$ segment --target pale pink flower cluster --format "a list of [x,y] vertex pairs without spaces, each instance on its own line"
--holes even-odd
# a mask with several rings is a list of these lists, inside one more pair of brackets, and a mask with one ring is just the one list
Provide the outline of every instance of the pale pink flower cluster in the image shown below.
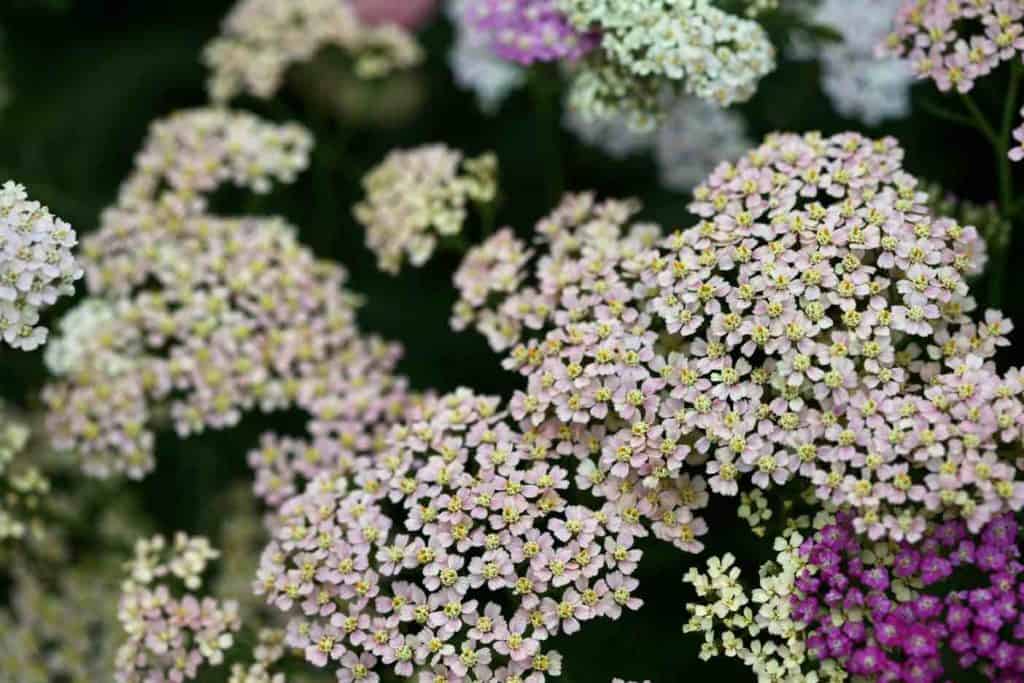
[[365,22],[371,25],[394,24],[410,29],[416,29],[425,24],[438,10],[439,0],[351,0],[357,14]]
[[561,655],[546,648],[546,640],[560,633],[573,634],[592,618],[618,618],[623,610],[640,608],[633,574],[641,555],[633,540],[645,530],[607,506],[598,511],[567,502],[565,494],[570,485],[569,472],[556,463],[561,454],[552,440],[534,432],[521,433],[502,419],[498,399],[478,396],[464,389],[438,399],[428,399],[408,411],[408,421],[394,426],[385,449],[353,467],[323,467],[300,492],[279,505],[273,521],[274,539],[264,552],[255,589],[282,610],[297,615],[288,626],[287,645],[303,649],[308,662],[337,670],[339,681],[377,681],[384,670],[425,682],[482,680],[540,683],[560,673]]
[[152,683],[177,682],[195,678],[203,662],[215,665],[222,663],[225,651],[235,642],[232,634],[240,629],[236,602],[220,602],[209,597],[200,598],[194,593],[202,587],[201,577],[210,561],[218,556],[205,539],[191,537],[179,532],[170,544],[160,535],[136,543],[134,559],[128,564],[129,577],[123,583],[117,616],[127,637],[117,652],[115,680],[119,683]]
[[622,514],[646,517],[657,536],[694,552],[707,525],[693,513],[707,504],[708,492],[737,495],[741,477],[762,488],[799,478],[814,485],[820,499],[854,509],[854,523],[873,537],[919,538],[927,520],[954,511],[976,528],[1001,512],[1024,507],[1024,487],[1003,446],[1018,443],[1023,421],[1019,372],[998,373],[992,359],[1012,325],[991,310],[977,323],[966,316],[975,307],[962,274],[976,270],[977,230],[930,214],[916,180],[901,170],[902,151],[892,139],[872,141],[851,133],[825,138],[817,134],[773,135],[735,164],[723,163],[696,191],[691,209],[702,221],[657,242],[646,225],[628,227],[632,207],[622,203],[595,204],[590,196],[571,197],[538,226],[539,242],[550,242],[550,251],[536,263],[536,281],[496,306],[511,328],[542,333],[514,347],[505,364],[526,376],[527,388],[512,398],[511,415],[542,434],[557,435],[581,458],[579,485],[616,503]]
[[512,329],[505,327],[514,320],[507,316],[502,316],[488,306],[495,298],[511,296],[519,290],[525,278],[525,267],[532,254],[521,240],[517,239],[510,228],[503,228],[480,245],[470,249],[454,276],[454,283],[460,296],[455,306],[451,322],[453,329],[460,331],[472,325],[487,338],[493,349],[500,350],[507,348],[507,340],[516,338],[520,335],[518,326]]
[[[153,204],[179,215],[203,214],[207,204],[207,196],[223,185],[230,185],[262,194],[268,192],[275,182],[290,183],[308,166],[314,139],[304,127],[292,123],[274,124],[246,112],[214,107],[206,107],[179,111],[151,124],[142,150],[136,155],[134,171],[121,187],[117,203],[103,217],[104,227],[119,220],[118,212],[147,212]],[[130,253],[137,247],[152,246],[130,244],[117,251]],[[96,261],[96,240],[91,240],[91,258]]]
[[38,324],[40,311],[53,305],[59,297],[74,294],[74,281],[82,277],[83,271],[71,252],[77,241],[76,234],[69,224],[51,214],[49,210],[37,202],[29,200],[24,187],[8,180],[0,189],[0,339],[15,349],[31,351],[45,343],[48,329]]
[[470,204],[487,204],[494,200],[496,192],[497,161],[491,153],[467,159],[463,154],[442,144],[431,144],[408,150],[394,150],[362,180],[366,196],[353,210],[356,220],[366,228],[366,246],[376,255],[379,267],[387,273],[397,274],[406,259],[414,266],[421,266],[430,258],[441,239],[455,237],[462,231]]
[[[976,81],[988,75],[1002,63],[1024,58],[1024,4],[1016,0],[905,0],[895,19],[895,28],[883,45],[879,47],[880,53],[901,56],[909,60],[917,77],[933,80],[941,91],[955,90],[963,94],[972,90]],[[1011,159],[1018,161],[1024,157],[1024,150],[1017,148],[1011,154]],[[1024,140],[1024,124],[1013,133],[1018,141]]]
[[[298,242],[292,228],[277,218],[224,218],[206,214],[206,195],[224,182],[260,190],[270,179],[291,180],[308,159],[308,134],[293,126],[276,126],[217,109],[179,114],[157,125],[139,157],[139,170],[125,183],[117,205],[104,213],[101,230],[87,239],[84,250],[90,292],[106,302],[105,315],[86,316],[83,324],[68,331],[70,345],[83,348],[60,381],[47,387],[48,424],[56,446],[73,452],[87,472],[98,477],[124,473],[139,479],[154,467],[154,430],[171,424],[180,436],[233,425],[250,409],[275,410],[297,405],[315,414],[322,396],[348,396],[344,416],[361,413],[360,397],[396,384],[389,372],[399,353],[397,348],[360,335],[355,323],[356,297],[344,289],[347,273],[339,266],[319,260]],[[248,137],[236,140],[235,128],[249,131]]]
[[371,14],[365,22],[360,11],[373,11],[368,2],[361,1],[355,6],[348,0],[240,0],[225,19],[221,34],[208,45],[204,52],[204,62],[213,72],[208,84],[211,100],[223,103],[243,93],[262,99],[271,98],[281,86],[289,67],[309,61],[321,50],[327,48],[340,49],[353,58],[356,73],[362,77],[377,77],[418,64],[422,59],[422,52],[415,39],[399,23],[378,22],[379,16]]

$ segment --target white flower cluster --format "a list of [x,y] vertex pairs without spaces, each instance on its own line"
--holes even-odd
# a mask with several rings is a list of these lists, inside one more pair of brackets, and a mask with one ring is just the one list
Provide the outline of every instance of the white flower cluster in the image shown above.
[[[44,361],[49,371],[58,376],[64,376],[75,372],[91,353],[90,342],[105,332],[108,324],[116,318],[115,306],[110,302],[101,298],[89,297],[67,312],[59,321],[57,332],[48,343],[44,352]],[[131,364],[126,356],[112,353],[104,355],[102,362],[106,365],[105,369],[112,374],[117,374],[125,364]]]
[[[631,111],[635,124],[650,127],[657,112],[653,109],[650,121],[639,116],[650,102],[650,93],[644,93],[643,83],[649,83],[652,90],[666,81],[677,85],[685,91],[724,106],[750,99],[760,79],[775,68],[775,51],[764,29],[754,21],[726,13],[705,0],[561,0],[561,7],[579,31],[600,30],[603,66],[600,80],[606,84],[598,89],[595,81],[582,75],[575,83],[571,97],[574,106],[584,112],[607,113],[612,101],[611,91],[628,88],[626,111]],[[609,79],[617,69],[622,78]]]
[[439,238],[455,236],[460,233],[467,216],[467,207],[470,202],[485,204],[492,201],[496,193],[497,162],[492,154],[467,159],[459,152],[439,143],[406,150],[393,151],[363,179],[366,198],[354,207],[355,218],[367,229],[366,242],[369,249],[376,255],[380,269],[393,274],[398,273],[405,258],[414,266],[422,266],[433,253]]
[[208,84],[209,96],[215,101],[223,102],[243,93],[264,99],[272,97],[280,87],[289,66],[310,60],[321,48],[332,47],[340,49],[354,58],[356,75],[367,78],[383,76],[393,71],[418,64],[422,59],[422,51],[413,37],[396,24],[370,25],[361,20],[356,10],[348,0],[240,0],[225,20],[221,35],[209,44],[204,52],[204,61],[213,72]]
[[808,46],[798,45],[794,51],[794,57],[810,58],[817,56],[821,64],[823,89],[838,112],[844,116],[855,118],[869,125],[875,125],[886,119],[906,117],[910,110],[910,89],[914,80],[912,69],[906,61],[891,56],[878,58],[875,49],[887,36],[902,0],[863,0],[857,3],[846,0],[822,0],[813,16],[813,22],[837,31],[843,40],[825,44],[812,51]]
[[805,563],[799,552],[803,537],[793,530],[774,542],[777,559],[762,566],[759,572],[759,586],[748,593],[741,580],[741,571],[732,554],[710,558],[705,574],[692,567],[683,580],[692,585],[702,601],[685,605],[691,616],[683,628],[686,633],[703,632],[705,636],[700,655],[704,660],[721,655],[738,658],[753,671],[761,682],[811,683],[845,681],[846,673],[831,667],[818,667],[807,651],[801,635],[802,626],[792,618],[790,597],[794,593],[796,580]]
[[74,294],[74,282],[83,276],[83,271],[71,252],[77,241],[76,234],[68,224],[50,213],[48,209],[37,202],[29,200],[25,188],[9,180],[0,189],[0,337],[13,348],[30,351],[45,343],[48,329],[38,325],[40,311],[54,304],[59,297]]
[[493,114],[510,92],[525,84],[526,72],[524,68],[514,63],[500,58],[491,50],[488,36],[474,27],[466,18],[465,7],[467,0],[449,0],[446,6],[447,13],[456,30],[456,38],[448,58],[456,81],[460,87],[474,92],[482,111]]
[[566,112],[565,125],[583,141],[601,149],[612,157],[620,158],[653,149],[662,185],[670,189],[682,191],[691,189],[709,175],[721,161],[739,159],[751,144],[746,135],[743,119],[738,112],[724,109],[699,98],[683,95],[664,108],[669,112],[655,131],[638,131],[622,116],[605,119],[589,119],[570,107]]

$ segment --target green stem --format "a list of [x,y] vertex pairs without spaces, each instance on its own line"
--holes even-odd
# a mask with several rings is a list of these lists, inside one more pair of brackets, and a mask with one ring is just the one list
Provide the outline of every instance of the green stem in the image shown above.
[[970,117],[957,112],[952,111],[926,100],[921,103],[923,108],[929,113],[938,118],[952,122],[963,126],[977,129],[978,125],[974,119]]
[[552,86],[548,74],[539,68],[535,68],[529,75],[529,84],[540,131],[538,141],[545,141],[539,147],[547,152],[548,158],[544,164],[544,176],[548,197],[548,205],[557,203],[564,189],[564,172],[561,148],[558,89]]
[[996,133],[982,111],[970,96],[962,93],[961,98],[970,113],[976,128],[985,135],[989,142],[995,146],[999,146],[999,140]]
[[1002,125],[996,151],[998,155],[1000,187],[1000,202],[1005,213],[1010,211],[1012,202],[1012,171],[1008,155],[1010,149],[1014,114],[1017,108],[1016,104],[1022,77],[1021,63],[1015,60],[1012,64],[1010,80],[1003,111]]
[[[992,139],[996,159],[999,190],[999,202],[1002,214],[1006,220],[1011,220],[1017,209],[1013,203],[1013,190],[1011,162],[1009,158],[1013,121],[1022,75],[1020,62],[1014,61],[1011,67],[1010,83],[1007,90],[1000,130],[997,137],[993,132]],[[993,254],[989,287],[989,305],[998,308],[1001,304],[1012,236],[1012,229],[999,232],[996,245],[991,245]]]

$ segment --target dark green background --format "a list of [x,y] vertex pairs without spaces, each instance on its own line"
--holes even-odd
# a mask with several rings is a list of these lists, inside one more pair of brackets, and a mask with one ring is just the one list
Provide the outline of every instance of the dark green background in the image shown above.
[[[596,189],[604,195],[641,197],[647,217],[671,227],[689,224],[686,196],[659,190],[650,159],[615,162],[573,140],[561,130],[557,82],[548,72],[535,75],[535,86],[513,96],[496,117],[481,116],[472,95],[455,88],[445,62],[452,31],[440,20],[423,34],[428,60],[418,74],[428,94],[423,110],[407,125],[388,129],[333,121],[287,92],[274,104],[245,103],[263,115],[280,120],[294,118],[312,128],[318,142],[312,167],[298,182],[257,201],[243,195],[223,198],[224,212],[279,212],[300,228],[301,238],[321,256],[342,262],[352,272],[351,287],[368,298],[360,319],[365,327],[406,345],[401,367],[416,387],[446,390],[462,385],[507,395],[517,384],[477,335],[451,333],[446,325],[454,293],[449,280],[458,256],[444,253],[421,270],[407,269],[396,279],[379,273],[349,210],[361,194],[357,179],[390,149],[440,140],[469,152],[496,151],[501,163],[502,197],[498,220],[523,232],[552,206],[562,190]],[[151,121],[177,109],[204,105],[204,70],[198,56],[232,3],[224,0],[0,1],[3,58],[14,99],[0,115],[0,181],[12,177],[83,234],[95,228],[100,210],[112,202]],[[906,168],[965,197],[987,202],[996,196],[992,152],[977,133],[930,117],[919,104],[944,100],[928,83],[916,87],[913,117],[875,130],[837,117],[818,88],[818,67],[811,63],[786,63],[764,81],[753,101],[742,107],[753,139],[773,130],[838,132],[850,128],[897,136],[907,151]],[[564,680],[578,683],[624,677],[667,683],[720,675],[743,680],[749,677],[727,662],[705,663],[698,661],[699,637],[680,634],[687,592],[680,579],[694,558],[650,542],[640,573],[644,609],[616,623],[590,623],[581,635],[560,646],[566,657]],[[141,484],[125,484],[127,491],[141,493],[158,527],[217,535],[213,501],[232,479],[247,476],[244,454],[267,424],[294,420],[252,416],[237,429],[182,442],[169,437],[161,440],[157,472]],[[40,353],[24,355],[0,345],[0,396],[26,407],[34,406],[45,377]],[[750,568],[767,555],[734,517],[735,501],[718,500],[709,512],[711,550],[737,552]],[[974,94],[994,119],[1006,81],[1005,68],[982,83]],[[1013,251],[1004,302],[1009,314],[1024,320],[1015,263],[1019,243]],[[771,31],[782,40],[785,22],[776,21]],[[945,97],[944,106],[956,109],[958,101]]]

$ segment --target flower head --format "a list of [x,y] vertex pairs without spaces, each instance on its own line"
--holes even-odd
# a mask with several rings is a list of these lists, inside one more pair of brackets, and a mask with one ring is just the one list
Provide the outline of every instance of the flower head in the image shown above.
[[82,277],[83,271],[71,252],[77,243],[76,234],[70,225],[51,214],[47,208],[29,199],[24,187],[9,180],[0,189],[0,338],[15,349],[31,351],[45,343],[48,330],[39,324],[40,312],[55,303],[59,297],[74,294],[74,282]]

